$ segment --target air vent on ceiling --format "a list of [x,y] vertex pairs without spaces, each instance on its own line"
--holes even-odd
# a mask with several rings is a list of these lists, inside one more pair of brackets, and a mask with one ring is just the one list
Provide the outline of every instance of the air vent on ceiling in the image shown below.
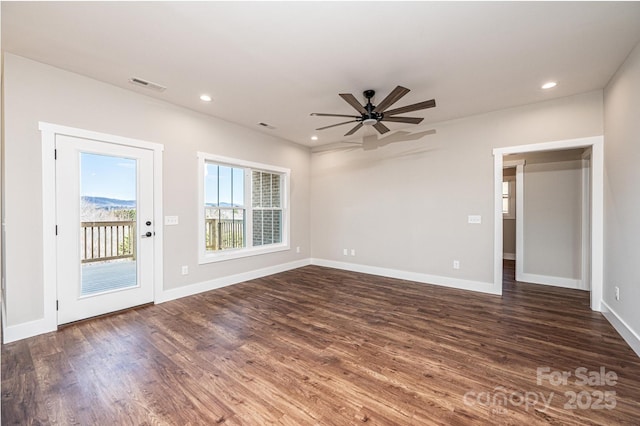
[[261,122],[257,124],[263,127],[265,127],[272,130],[276,128],[275,127],[266,123],[262,122]]
[[141,87],[157,91],[158,92],[162,92],[166,90],[166,87],[159,84],[138,78],[133,77],[129,79],[129,83]]

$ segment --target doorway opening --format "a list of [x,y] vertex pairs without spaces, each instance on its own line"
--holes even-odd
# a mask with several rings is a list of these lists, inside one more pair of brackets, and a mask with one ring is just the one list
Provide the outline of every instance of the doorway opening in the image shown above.
[[162,290],[162,227],[154,223],[162,218],[162,145],[154,143],[40,122],[43,150],[43,219],[45,306],[45,320],[49,330],[54,330],[60,325],[152,302]]
[[[602,136],[537,144],[494,149],[495,204],[494,277],[494,286],[501,295],[503,280],[510,272],[516,281],[544,284],[590,291],[590,309],[599,311],[602,298],[603,174]],[[515,219],[505,219],[506,202],[505,168],[516,168],[515,174]],[[503,250],[509,246],[505,240],[509,236],[504,224],[505,220],[515,220],[515,257]],[[563,186],[574,188],[568,192]],[[525,163],[529,174],[524,174]],[[525,207],[525,195],[529,199]]]

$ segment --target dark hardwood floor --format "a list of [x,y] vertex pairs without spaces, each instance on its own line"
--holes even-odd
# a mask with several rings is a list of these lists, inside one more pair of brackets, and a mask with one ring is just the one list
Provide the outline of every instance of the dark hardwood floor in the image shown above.
[[[345,425],[366,423],[375,425],[560,424],[640,424],[640,360],[600,314],[589,311],[589,293],[513,282],[513,264],[506,264],[504,294],[500,297],[311,266],[178,300],[73,325],[55,332],[2,346],[2,424],[142,424]],[[606,383],[595,382],[602,368],[617,375],[614,383],[610,372]],[[554,382],[563,372],[571,372],[565,383]],[[591,373],[591,384],[580,384],[582,376]],[[545,372],[538,384],[538,368]]]

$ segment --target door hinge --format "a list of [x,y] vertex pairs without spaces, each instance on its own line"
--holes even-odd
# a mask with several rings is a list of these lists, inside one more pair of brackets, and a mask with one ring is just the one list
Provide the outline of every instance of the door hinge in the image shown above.
[[57,237],[58,233],[58,225],[55,225],[55,234]]
[[60,310],[59,309],[59,302],[60,301],[56,300],[56,311]]
[[54,160],[57,160],[57,149],[54,149]]

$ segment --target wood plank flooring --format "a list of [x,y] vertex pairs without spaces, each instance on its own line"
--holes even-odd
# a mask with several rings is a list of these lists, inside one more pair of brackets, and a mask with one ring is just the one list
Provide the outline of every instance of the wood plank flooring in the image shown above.
[[[499,297],[319,267],[310,266],[175,301],[76,324],[55,332],[2,346],[2,424],[65,424],[282,425],[374,425],[563,424],[640,424],[640,360],[602,316],[589,310],[589,293],[513,282],[513,262],[506,264],[504,295]],[[613,371],[617,376],[616,384],[579,384],[578,367],[588,372]],[[538,384],[537,368],[548,367],[548,373],[571,372],[565,385],[545,378]]]

